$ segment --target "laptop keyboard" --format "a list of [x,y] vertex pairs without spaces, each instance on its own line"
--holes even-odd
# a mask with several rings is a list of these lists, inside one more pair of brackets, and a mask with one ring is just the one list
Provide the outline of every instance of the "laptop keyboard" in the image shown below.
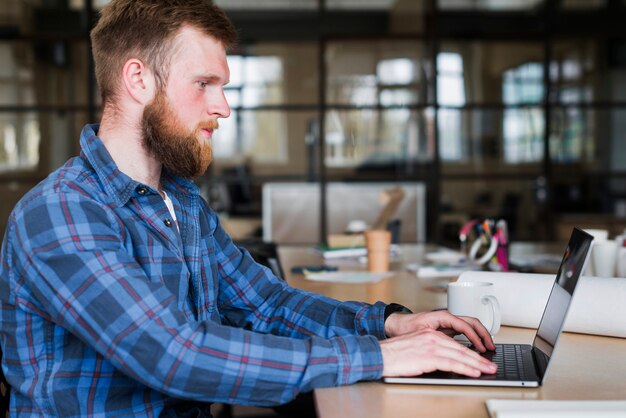
[[524,371],[524,366],[521,346],[516,344],[508,344],[496,348],[496,352],[492,361],[498,365],[498,370],[496,374],[496,378],[503,378],[509,380],[526,380],[526,375]]
[[498,369],[495,375],[491,375],[496,379],[501,380],[525,380],[534,379],[535,375],[535,369],[532,358],[529,354],[527,345],[513,344],[496,344],[496,352],[490,351],[480,354],[498,365]]

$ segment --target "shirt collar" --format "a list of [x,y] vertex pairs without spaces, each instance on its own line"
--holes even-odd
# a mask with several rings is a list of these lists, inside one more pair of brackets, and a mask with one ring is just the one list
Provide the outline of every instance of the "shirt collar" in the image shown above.
[[[88,124],[83,129],[80,136],[81,156],[89,161],[108,195],[120,206],[125,205],[132,195],[136,188],[143,184],[134,180],[120,170],[101,140],[97,135],[99,124]],[[168,191],[176,194],[193,195],[199,195],[199,189],[192,181],[169,174],[164,168],[162,176],[162,183],[164,188]]]

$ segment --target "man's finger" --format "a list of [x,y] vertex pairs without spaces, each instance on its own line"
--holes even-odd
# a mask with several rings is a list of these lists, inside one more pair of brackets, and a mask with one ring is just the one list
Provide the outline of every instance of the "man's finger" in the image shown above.
[[492,367],[493,363],[475,351],[470,349],[466,346],[458,342],[452,338],[442,333],[438,333],[440,337],[436,339],[436,343],[439,345],[441,350],[449,355],[453,358],[467,360],[467,361],[471,360],[474,364],[477,362],[484,366]]
[[471,343],[481,352],[485,352],[487,348],[491,350],[495,349],[492,339],[485,327],[477,319],[469,317],[458,317],[446,312],[445,316],[440,318],[442,326],[446,327],[466,336]]
[[465,347],[461,351],[451,348],[441,347],[434,358],[435,365],[436,369],[471,376],[477,376],[482,373],[491,374],[497,372],[497,366],[491,362]]
[[463,321],[470,325],[472,333],[475,335],[475,339],[470,338],[470,335],[465,334],[472,343],[479,351],[483,352],[487,349],[491,350],[495,350],[495,346],[492,338],[488,331],[482,324],[478,319],[471,317],[460,317]]

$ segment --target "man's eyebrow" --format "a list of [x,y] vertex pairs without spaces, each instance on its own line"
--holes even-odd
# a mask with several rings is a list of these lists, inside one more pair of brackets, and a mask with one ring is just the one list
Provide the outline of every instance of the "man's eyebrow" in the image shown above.
[[195,78],[208,80],[213,81],[217,81],[221,79],[219,76],[212,74],[204,73],[200,73],[196,75]]
[[217,75],[211,74],[199,74],[194,78],[205,80],[211,82],[217,82],[225,84],[227,84],[231,81],[229,79],[225,79]]

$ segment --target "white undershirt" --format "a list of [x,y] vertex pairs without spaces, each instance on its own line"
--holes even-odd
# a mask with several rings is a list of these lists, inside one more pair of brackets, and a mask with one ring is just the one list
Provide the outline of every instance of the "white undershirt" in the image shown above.
[[173,204],[171,200],[165,191],[163,190],[162,192],[164,197],[164,201],[170,213],[177,228],[178,230],[178,224],[176,215],[174,209]]

